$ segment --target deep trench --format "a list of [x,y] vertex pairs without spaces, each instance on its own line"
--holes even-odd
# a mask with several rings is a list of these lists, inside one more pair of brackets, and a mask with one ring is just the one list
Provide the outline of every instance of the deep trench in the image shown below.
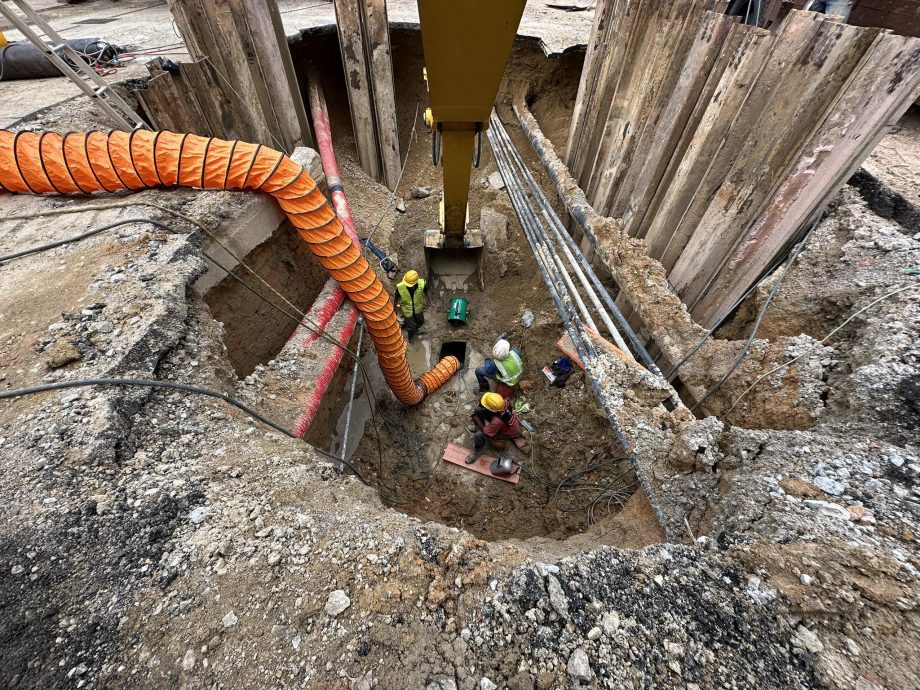
[[[541,370],[562,354],[557,344],[563,330],[506,194],[490,186],[486,178],[498,169],[486,144],[481,166],[471,174],[470,219],[475,228],[484,207],[507,217],[507,239],[499,238],[483,254],[484,292],[476,286],[463,293],[433,290],[426,313],[426,324],[409,350],[410,365],[416,377],[433,364],[445,346],[465,355],[463,372],[415,408],[405,408],[394,400],[377,375],[369,392],[359,380],[348,457],[380,490],[384,502],[405,513],[465,529],[484,539],[565,538],[591,529],[601,543],[617,543],[617,524],[654,522],[638,496],[634,501],[635,479],[582,372],[578,372],[563,389],[551,387]],[[511,447],[489,455],[507,454],[524,469],[516,486],[441,460],[448,442],[472,449],[469,414],[479,397],[473,370],[487,357],[496,338],[504,331],[515,346],[524,345],[526,399],[534,409],[523,417],[534,429],[527,452]],[[437,223],[438,194],[417,200],[409,193],[413,187],[441,188],[440,170],[430,163],[430,135],[420,121],[426,102],[420,34],[415,29],[393,28],[391,36],[401,155],[409,157],[399,194],[407,210],[396,214],[388,244],[402,270],[425,267],[421,235]],[[548,134],[558,141],[565,138],[583,58],[577,51],[558,58],[546,58],[536,42],[519,39],[509,60],[498,101],[499,110],[519,150],[547,192],[551,187],[506,103],[523,89],[536,96],[533,106]],[[309,65],[318,68],[330,116],[336,153],[353,209],[368,207],[364,195],[382,191],[359,173],[337,38],[334,29],[308,33],[290,47],[303,83]],[[228,356],[241,377],[272,358],[289,338],[293,326],[225,280],[205,297],[215,317],[224,323]],[[247,257],[301,309],[307,310],[327,277],[299,243],[297,237],[283,226]],[[325,450],[341,453],[343,417],[351,386],[353,361],[345,356],[305,441]],[[468,298],[471,315],[465,325],[451,325],[446,318],[451,297]],[[380,401],[376,431],[370,422],[370,395]],[[537,315],[534,325],[525,331],[520,320],[526,309]],[[379,374],[365,338],[364,361]],[[373,220],[356,214],[359,233]],[[656,527],[647,525],[648,542],[658,540]],[[391,293],[396,281],[383,280]]]

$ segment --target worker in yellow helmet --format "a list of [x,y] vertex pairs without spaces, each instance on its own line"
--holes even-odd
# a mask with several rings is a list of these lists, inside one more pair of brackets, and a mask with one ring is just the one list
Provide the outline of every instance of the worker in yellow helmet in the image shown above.
[[467,459],[467,464],[474,462],[487,443],[497,449],[503,449],[509,439],[519,448],[526,448],[526,442],[522,434],[520,420],[516,412],[511,409],[507,400],[498,393],[488,392],[482,395],[479,405],[471,416],[474,426],[474,444],[476,452]]
[[410,270],[405,273],[402,281],[397,284],[394,301],[399,307],[404,318],[403,325],[407,332],[407,338],[411,341],[415,334],[424,323],[424,311],[426,304],[426,281],[420,278],[418,273],[414,270]]

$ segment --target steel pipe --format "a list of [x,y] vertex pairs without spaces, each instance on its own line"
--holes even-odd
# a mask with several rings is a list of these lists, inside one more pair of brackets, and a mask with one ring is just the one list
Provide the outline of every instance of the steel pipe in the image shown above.
[[358,329],[358,338],[355,352],[357,356],[355,363],[352,379],[349,400],[347,407],[346,414],[341,458],[343,461],[347,460],[348,439],[354,400],[359,371],[363,331],[363,319],[359,318],[357,327]]
[[[631,352],[608,313],[602,305],[598,295],[569,246],[562,239],[562,234],[568,235],[560,220],[527,168],[497,116],[493,112],[491,125],[497,132],[499,142],[505,146],[513,165],[517,167],[538,205],[544,218],[553,230],[558,243],[571,268],[582,285],[590,300],[617,346],[625,352]],[[575,244],[576,251],[580,252]],[[602,292],[607,293],[601,288]]]
[[[570,247],[604,300],[625,336],[633,346],[633,352],[644,365],[652,372],[661,375],[660,370],[637,335],[600,281],[596,273],[575,242],[564,228],[561,233],[562,240]],[[536,134],[543,135],[531,113],[524,104],[515,104],[513,108],[525,133],[557,189],[561,192],[560,181],[550,166],[548,158]],[[568,203],[568,199],[563,196],[568,211],[583,231],[595,240],[587,214],[593,211],[587,203],[582,192],[581,196],[582,202]]]
[[632,467],[656,515],[658,521],[667,538],[671,538],[663,512],[658,504],[650,483],[617,419],[608,394],[601,385],[597,370],[597,352],[590,338],[585,333],[570,298],[566,300],[558,288],[565,283],[559,278],[551,278],[552,270],[547,265],[546,242],[541,243],[537,236],[540,232],[534,228],[541,225],[533,207],[523,192],[520,182],[510,169],[507,153],[495,140],[498,136],[489,127],[488,135],[495,159],[522,227],[535,256],[537,265],[565,328],[573,342],[576,351],[584,366],[584,371],[607,418],[608,422]]

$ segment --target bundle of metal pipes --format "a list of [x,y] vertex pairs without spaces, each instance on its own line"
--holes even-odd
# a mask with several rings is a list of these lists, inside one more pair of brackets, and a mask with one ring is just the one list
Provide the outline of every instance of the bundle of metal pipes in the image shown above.
[[[497,163],[523,227],[527,218],[525,233],[533,229],[541,250],[531,244],[539,266],[543,271],[542,254],[546,254],[550,260],[546,265],[550,275],[562,279],[549,289],[557,289],[564,302],[577,307],[577,313],[569,312],[579,326],[578,341],[573,337],[573,343],[590,340],[581,327],[581,323],[599,333],[595,322],[569,272],[574,273],[595,311],[612,339],[621,350],[631,353],[648,369],[656,374],[662,375],[648,352],[602,283],[591,265],[565,227],[512,143],[500,119],[493,113],[488,134]],[[537,207],[552,233],[547,232],[536,211]],[[531,201],[521,182],[525,183],[533,200]],[[621,331],[629,342],[624,341]]]
[[[629,352],[620,331],[626,334],[638,358],[654,373],[661,374],[573,239],[569,236],[561,221],[515,148],[497,115],[493,112],[487,134],[499,170],[526,238],[531,248],[539,270],[566,330],[584,367],[586,375],[618,440],[625,452],[661,524],[666,524],[652,492],[651,487],[616,417],[610,397],[600,383],[603,366],[592,338],[587,329],[597,333],[593,318],[569,273],[574,272],[596,313],[618,346],[625,352]],[[680,405],[675,394],[670,400],[671,404]]]

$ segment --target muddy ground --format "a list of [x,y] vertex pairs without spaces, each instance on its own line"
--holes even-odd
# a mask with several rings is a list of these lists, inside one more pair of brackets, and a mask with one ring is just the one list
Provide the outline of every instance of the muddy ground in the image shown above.
[[[685,545],[663,544],[647,502],[635,493],[624,510],[585,530],[585,512],[562,516],[544,489],[521,482],[512,500],[496,485],[458,468],[454,485],[439,474],[409,480],[410,472],[428,472],[424,450],[461,431],[466,405],[475,399],[469,377],[452,382],[420,409],[404,412],[382,400],[393,442],[380,476],[407,492],[429,488],[431,500],[403,506],[337,468],[308,445],[280,434],[216,400],[169,391],[86,388],[0,402],[0,686],[46,688],[276,687],[441,689],[602,687],[913,688],[917,679],[920,482],[916,402],[918,299],[905,294],[868,313],[834,347],[827,411],[809,432],[727,428],[704,471],[676,470],[662,484]],[[241,397],[258,379],[240,380],[228,351],[235,343],[191,286],[206,266],[195,231],[156,214],[175,229],[164,233],[141,223],[0,266],[0,389],[103,375],[185,381]],[[920,261],[915,233],[877,215],[853,189],[846,189],[771,312],[769,333],[803,323],[817,333],[906,279],[903,269]],[[514,323],[525,301],[538,319],[525,341],[531,369],[554,354],[552,317],[512,223],[506,250],[486,255],[486,279],[513,286],[508,301],[479,299],[466,332],[481,357],[501,323]],[[570,454],[573,427],[604,434],[587,393],[579,382],[562,391],[534,387],[535,425],[557,452],[539,460],[548,479],[615,449],[601,438],[575,438],[584,455]],[[66,237],[133,212],[124,209],[0,224],[0,252]],[[380,240],[404,264],[416,261],[421,239],[411,236],[431,223],[433,198],[413,202],[405,191],[407,213],[386,212]],[[245,194],[183,191],[141,193],[220,227],[240,214]],[[346,130],[336,139],[359,227],[374,227],[389,199],[353,169]],[[83,105],[64,108],[47,119],[63,128],[103,122]],[[84,201],[0,197],[5,215]],[[510,216],[504,194],[479,185],[474,201]],[[355,455],[373,477],[378,465],[366,438]],[[406,191],[429,180],[421,163],[404,184]],[[433,320],[422,334],[436,342],[448,331]],[[401,122],[414,119],[412,99],[401,104]],[[268,410],[272,390],[257,390],[261,410]],[[446,295],[437,297],[430,314],[443,315]],[[453,409],[461,422],[439,428]],[[333,444],[332,410],[325,436]],[[417,133],[421,157],[429,144]],[[734,326],[744,335],[744,312]]]

